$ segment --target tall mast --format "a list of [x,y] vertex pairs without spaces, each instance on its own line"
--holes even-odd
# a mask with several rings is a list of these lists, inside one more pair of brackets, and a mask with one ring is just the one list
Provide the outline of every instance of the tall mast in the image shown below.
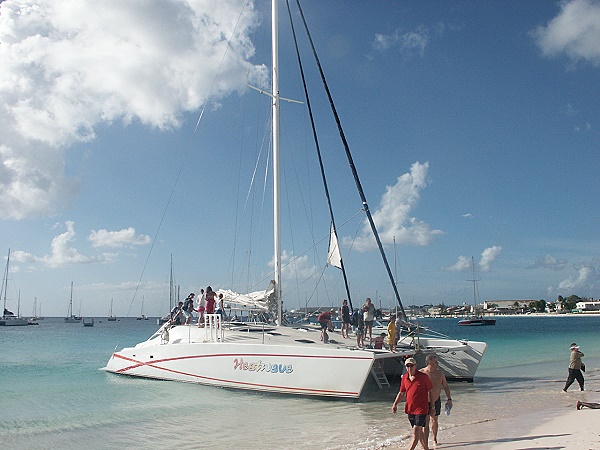
[[2,286],[4,290],[3,295],[3,306],[2,317],[4,317],[5,316],[7,296],[7,290],[8,278],[9,270],[10,254],[10,250],[9,248],[8,253],[7,262],[4,275],[4,285]]
[[73,314],[72,304],[73,300],[72,298],[73,294],[73,280],[71,283],[70,295],[69,312],[69,316],[70,318]]
[[280,175],[279,120],[279,88],[278,65],[278,0],[272,0],[272,122],[273,170],[273,192],[274,248],[275,293],[277,305],[277,324],[282,325],[281,284],[281,258],[280,235]]
[[171,253],[170,272],[170,276],[169,297],[169,312],[173,309],[174,305],[174,285],[173,270],[172,255]]
[[474,259],[472,256],[472,261],[471,266],[472,264],[472,269],[473,279],[467,281],[472,281],[473,283],[473,293],[474,297],[473,314],[477,316],[477,291],[476,282],[478,281],[475,276],[475,272]]

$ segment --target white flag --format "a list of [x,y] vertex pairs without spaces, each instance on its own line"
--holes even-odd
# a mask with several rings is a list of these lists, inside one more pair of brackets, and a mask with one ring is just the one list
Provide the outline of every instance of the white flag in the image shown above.
[[341,269],[341,256],[338,243],[337,237],[332,222],[331,227],[330,238],[327,263],[333,266]]

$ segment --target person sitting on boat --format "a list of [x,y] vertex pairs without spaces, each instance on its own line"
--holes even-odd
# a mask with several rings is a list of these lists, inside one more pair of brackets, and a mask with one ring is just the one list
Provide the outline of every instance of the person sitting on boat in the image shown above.
[[383,349],[383,345],[385,340],[386,335],[387,334],[383,332],[378,336],[376,337],[373,343],[373,348],[376,349]]
[[183,302],[179,301],[178,305],[174,306],[170,313],[171,318],[170,320],[172,324],[177,325],[181,325],[181,319],[183,306]]
[[185,324],[187,325],[190,323],[191,319],[194,309],[194,299],[195,295],[194,293],[190,293],[186,299],[183,305],[182,312],[185,317]]
[[331,320],[335,310],[331,309],[333,310],[323,312],[319,315],[317,319],[321,327],[321,340],[325,343],[329,343],[329,338],[327,332],[331,325]]

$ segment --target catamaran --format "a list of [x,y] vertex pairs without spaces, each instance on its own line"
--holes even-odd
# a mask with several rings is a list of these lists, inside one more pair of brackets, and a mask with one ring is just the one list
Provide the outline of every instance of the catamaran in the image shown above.
[[[147,340],[129,348],[124,348],[113,353],[104,369],[109,372],[129,376],[196,383],[220,387],[283,394],[323,397],[359,399],[369,388],[380,389],[389,387],[389,377],[402,374],[404,357],[416,355],[422,366],[426,354],[437,354],[440,365],[448,378],[472,381],[481,359],[487,347],[486,343],[425,336],[415,327],[416,332],[404,337],[396,353],[385,349],[357,348],[348,341],[337,341],[334,336],[327,344],[320,341],[321,332],[315,328],[283,324],[281,282],[282,254],[280,242],[279,205],[279,118],[280,110],[278,47],[278,0],[272,0],[272,88],[270,93],[272,114],[272,136],[274,259],[273,279],[266,290],[243,295],[230,291],[221,291],[226,301],[238,304],[248,304],[273,314],[276,318],[275,324],[238,322],[223,322],[221,314],[205,314],[203,327],[165,323]],[[357,175],[353,170],[364,211],[374,233],[402,314],[406,318],[395,284]],[[343,268],[339,250],[330,255]],[[349,150],[342,135],[350,167],[354,169]],[[337,233],[332,215],[331,219],[332,241]]]

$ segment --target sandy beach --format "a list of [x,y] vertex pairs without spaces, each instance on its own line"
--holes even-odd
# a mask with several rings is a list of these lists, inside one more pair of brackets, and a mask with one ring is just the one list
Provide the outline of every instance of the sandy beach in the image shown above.
[[441,431],[440,438],[440,444],[431,448],[458,448],[512,450],[537,449],[600,449],[600,427],[598,423],[600,416],[600,410],[583,409],[579,411],[574,406],[568,410],[555,410],[541,414],[533,412],[529,415],[523,415],[508,419],[500,419]]
[[[430,441],[430,449],[481,449],[504,450],[551,449],[600,450],[600,410],[584,408],[580,410],[576,409],[576,398],[571,395],[565,398],[564,405],[543,411],[533,411],[529,414],[522,414],[511,418],[485,419],[480,422],[453,427],[445,427],[441,424],[438,436],[439,444],[435,445]],[[586,392],[586,401],[600,403],[600,394],[595,392],[590,395]],[[393,445],[386,448],[393,449],[403,449],[408,447],[409,440],[404,440],[402,445]],[[420,444],[416,449],[421,449]]]

